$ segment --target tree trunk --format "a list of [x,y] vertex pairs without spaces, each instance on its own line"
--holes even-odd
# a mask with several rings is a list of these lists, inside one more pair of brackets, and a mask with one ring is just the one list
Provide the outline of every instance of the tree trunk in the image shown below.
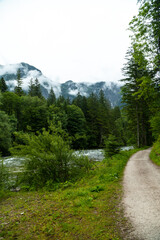
[[136,108],[137,122],[137,146],[139,149],[140,145],[140,129],[139,116],[138,109],[138,105],[137,103]]

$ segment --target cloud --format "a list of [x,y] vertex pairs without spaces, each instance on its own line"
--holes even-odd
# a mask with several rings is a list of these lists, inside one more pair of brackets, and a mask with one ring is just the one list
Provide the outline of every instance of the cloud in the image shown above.
[[21,65],[19,64],[11,65],[13,64],[7,64],[9,65],[0,66],[0,75],[3,75],[7,73],[8,74],[16,74],[18,69],[19,69]]
[[[71,0],[26,0],[4,0],[0,2],[0,22],[1,36],[0,40],[1,52],[0,54],[6,58],[10,63],[21,62],[26,62],[40,69],[47,76],[51,76],[54,81],[59,78],[61,83],[71,79],[78,82],[87,81],[117,81],[121,76],[121,69],[123,64],[125,53],[129,44],[128,34],[126,31],[129,22],[137,11],[136,0],[117,0],[113,1],[105,0],[83,0],[79,1]],[[0,64],[6,64],[3,59],[0,58]]]
[[70,89],[69,94],[75,96],[78,94],[78,89],[74,89],[76,90],[71,90]]
[[16,63],[18,64],[10,64],[2,66],[1,64],[0,69],[0,76],[6,74],[13,74],[15,75],[15,79],[7,81],[7,84],[10,88],[12,92],[17,84],[16,75],[18,69],[21,69],[25,75],[22,76],[22,88],[27,91],[31,80],[32,78],[33,82],[34,82],[36,78],[37,78],[40,84],[50,92],[51,87],[53,87],[54,93],[55,91],[56,96],[59,96],[60,92],[61,92],[60,83],[56,81],[57,82],[55,82],[43,75],[40,71],[36,70],[29,70],[27,65],[26,64],[24,65],[20,63]]

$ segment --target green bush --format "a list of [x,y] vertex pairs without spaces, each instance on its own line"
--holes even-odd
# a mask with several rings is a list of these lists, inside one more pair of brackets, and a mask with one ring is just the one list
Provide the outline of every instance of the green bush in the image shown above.
[[27,185],[34,187],[35,189],[46,186],[48,183],[65,182],[71,178],[76,177],[75,175],[78,175],[82,173],[82,171],[87,171],[90,166],[88,158],[82,157],[76,157],[70,149],[68,142],[64,140],[62,136],[57,132],[52,130],[48,131],[44,130],[42,133],[38,133],[38,135],[32,134],[16,133],[16,137],[18,144],[14,146],[11,150],[12,154],[19,156],[25,156],[25,170],[21,181]]
[[109,135],[108,139],[105,141],[105,150],[104,148],[105,154],[105,158],[111,157],[119,152],[118,145],[119,147],[117,140],[116,142],[116,137],[113,135]]
[[7,188],[8,182],[8,177],[9,175],[7,169],[3,164],[3,160],[0,159],[0,190],[2,190],[6,188]]

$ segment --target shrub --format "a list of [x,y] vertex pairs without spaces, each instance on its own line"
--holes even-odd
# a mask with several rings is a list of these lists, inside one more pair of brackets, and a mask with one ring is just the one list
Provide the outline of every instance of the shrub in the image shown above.
[[62,136],[58,133],[54,132],[50,130],[50,131],[43,130],[43,132],[37,134],[39,135],[31,134],[17,133],[16,136],[19,144],[14,146],[11,150],[12,154],[20,156],[25,156],[25,171],[23,175],[22,180],[26,185],[33,186],[37,188],[45,186],[49,182],[64,182],[74,176],[75,178],[75,173],[79,174],[81,171],[79,170],[74,172],[75,168],[79,168],[79,164],[83,164],[85,172],[89,167],[88,159],[82,159],[82,157],[75,157],[72,150],[71,150],[67,141],[64,141]]
[[8,177],[9,175],[7,169],[3,164],[3,160],[0,160],[0,190],[7,188],[8,182]]
[[109,135],[109,136],[105,143],[105,157],[108,158],[106,157],[111,157],[119,152],[118,145],[117,140],[116,142],[116,137],[113,135]]

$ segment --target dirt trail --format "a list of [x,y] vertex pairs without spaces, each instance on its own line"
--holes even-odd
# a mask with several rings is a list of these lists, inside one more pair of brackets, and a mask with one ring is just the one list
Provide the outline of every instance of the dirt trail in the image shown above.
[[144,150],[138,152],[131,157],[125,169],[123,185],[124,187],[124,195],[123,202],[126,216],[130,221],[133,227],[129,235],[130,236],[125,239],[155,240],[160,240],[160,168],[155,165],[150,161],[149,156],[150,150]]

